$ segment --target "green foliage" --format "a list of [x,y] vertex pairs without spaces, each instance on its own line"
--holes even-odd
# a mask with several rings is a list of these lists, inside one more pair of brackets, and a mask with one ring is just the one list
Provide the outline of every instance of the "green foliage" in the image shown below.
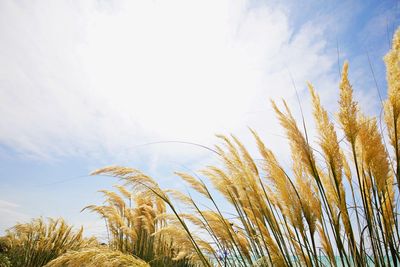
[[2,253],[0,253],[0,267],[9,267],[11,266],[11,262],[10,261],[6,255]]

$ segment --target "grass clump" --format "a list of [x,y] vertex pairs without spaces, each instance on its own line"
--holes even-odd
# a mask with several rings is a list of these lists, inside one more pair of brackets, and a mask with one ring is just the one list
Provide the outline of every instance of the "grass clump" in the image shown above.
[[90,246],[95,243],[95,239],[87,239],[83,237],[83,228],[76,231],[62,219],[48,219],[47,221],[41,218],[37,218],[28,223],[18,224],[7,231],[5,236],[0,239],[2,251],[0,254],[3,259],[8,259],[10,266],[32,267],[43,266],[47,263],[68,251],[78,250],[85,247]]
[[51,261],[51,262],[45,265],[45,267],[61,267],[65,266],[72,267],[79,267],[83,266],[88,267],[96,267],[100,266],[109,267],[122,267],[126,266],[145,267],[150,267],[147,263],[131,255],[120,252],[120,251],[97,247],[92,247],[77,251],[71,251],[64,254]]
[[[186,235],[182,234],[182,226],[178,223],[168,223],[168,219],[172,216],[166,212],[166,204],[161,197],[167,197],[162,191],[155,188],[156,183],[151,178],[136,170],[128,168],[105,168],[96,172],[95,174],[108,174],[114,176],[118,176],[127,181],[135,181],[143,186],[137,186],[129,190],[124,186],[116,186],[117,192],[102,190],[105,200],[105,204],[101,206],[91,205],[83,208],[98,213],[105,221],[108,237],[108,245],[110,249],[133,255],[147,262],[152,266],[197,266],[202,264],[198,254],[192,245],[192,241]],[[152,186],[152,189],[143,185],[145,185]],[[197,238],[197,242],[202,242]]]

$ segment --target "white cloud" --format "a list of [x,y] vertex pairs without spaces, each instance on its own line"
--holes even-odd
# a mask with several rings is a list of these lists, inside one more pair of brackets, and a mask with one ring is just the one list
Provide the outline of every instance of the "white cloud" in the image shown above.
[[[322,94],[331,97],[336,76],[330,74],[336,56],[328,50],[324,37],[325,29],[312,22],[302,27],[295,35],[290,28],[288,13],[277,5],[273,7],[265,5],[249,8],[247,1],[130,1],[108,4],[97,2],[85,5],[66,2],[29,3],[2,2],[0,8],[0,61],[4,63],[0,69],[0,142],[26,155],[48,158],[69,155],[100,155],[116,153],[122,157],[136,145],[159,140],[180,140],[211,144],[215,141],[213,133],[241,133],[247,125],[264,132],[279,132],[267,99],[282,97],[291,99],[294,93],[288,72],[290,68],[301,92],[307,79],[328,89]],[[177,153],[193,159],[194,149],[164,147],[156,152],[169,155]],[[271,145],[277,149],[282,142],[280,138],[268,135]]]

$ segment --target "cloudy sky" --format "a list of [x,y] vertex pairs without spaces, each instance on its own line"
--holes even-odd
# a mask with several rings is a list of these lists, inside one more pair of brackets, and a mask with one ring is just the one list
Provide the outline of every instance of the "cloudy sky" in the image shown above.
[[[215,156],[208,150],[186,142],[212,147],[218,141],[214,134],[236,134],[253,152],[254,144],[247,127],[257,130],[271,149],[288,165],[287,147],[268,100],[286,98],[296,115],[300,115],[295,93],[296,86],[304,109],[307,122],[312,127],[306,81],[312,81],[333,118],[337,103],[339,68],[347,58],[350,62],[350,76],[357,99],[367,114],[376,114],[379,110],[378,89],[383,96],[386,92],[385,71],[382,58],[389,48],[391,36],[399,24],[400,6],[398,1],[307,1],[302,5],[295,1],[207,1],[144,0],[132,1],[5,1],[0,2],[0,233],[16,222],[39,216],[65,217],[70,223],[87,225],[89,233],[99,231],[103,226],[96,216],[80,211],[85,205],[101,203],[100,189],[109,189],[118,181],[108,178],[87,176],[92,171],[103,166],[118,164],[139,168],[155,177],[163,187],[184,188],[172,171],[196,171],[205,164],[215,161]],[[368,58],[378,81],[375,85]]]

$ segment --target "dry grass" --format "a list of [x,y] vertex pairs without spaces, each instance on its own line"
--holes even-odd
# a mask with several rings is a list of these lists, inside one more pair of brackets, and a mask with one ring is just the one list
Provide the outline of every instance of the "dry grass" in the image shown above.
[[[340,85],[339,110],[337,114],[339,125],[335,125],[321,104],[319,97],[313,87],[309,84],[318,139],[318,147],[312,147],[307,135],[307,129],[300,128],[285,101],[282,109],[273,101],[273,107],[289,141],[292,157],[292,168],[284,169],[272,151],[268,149],[256,132],[252,130],[262,161],[256,162],[241,142],[235,137],[218,136],[222,144],[215,148],[222,163],[218,166],[210,166],[201,171],[201,178],[183,173],[176,174],[212,206],[203,210],[202,201],[175,190],[162,190],[155,180],[137,170],[118,166],[108,167],[95,171],[92,175],[107,175],[119,178],[123,185],[115,187],[117,192],[103,190],[105,204],[101,206],[92,205],[85,208],[99,214],[105,221],[109,237],[108,248],[96,246],[82,249],[88,243],[81,238],[81,232],[74,234],[61,222],[51,221],[48,227],[40,221],[14,227],[6,237],[10,261],[20,260],[16,266],[40,266],[61,255],[46,266],[99,266],[134,266],[185,266],[396,266],[400,263],[399,208],[398,201],[400,190],[400,28],[395,34],[392,50],[385,56],[388,86],[388,98],[384,104],[384,117],[391,148],[386,145],[379,118],[370,118],[363,115],[357,103],[353,98],[353,90],[348,77],[348,63],[344,64]],[[234,214],[225,214],[216,200],[215,194],[220,194],[234,210]],[[207,187],[203,180],[208,178],[214,189]],[[185,207],[185,212],[177,212],[177,204]],[[337,137],[343,133],[343,143]]]
[[66,252],[77,250],[96,244],[95,239],[86,239],[82,237],[83,229],[75,231],[61,219],[54,220],[49,218],[47,222],[41,218],[32,220],[30,223],[18,224],[8,230],[5,236],[0,240],[3,253],[7,256],[12,266],[31,267],[42,266]]
[[147,263],[131,255],[118,251],[112,250],[105,248],[89,248],[78,251],[71,251],[64,254],[44,266],[47,267],[61,267],[65,266],[74,267],[79,267],[83,266],[88,267],[96,267],[100,266],[109,267],[120,267],[127,266],[146,267],[150,267]]

